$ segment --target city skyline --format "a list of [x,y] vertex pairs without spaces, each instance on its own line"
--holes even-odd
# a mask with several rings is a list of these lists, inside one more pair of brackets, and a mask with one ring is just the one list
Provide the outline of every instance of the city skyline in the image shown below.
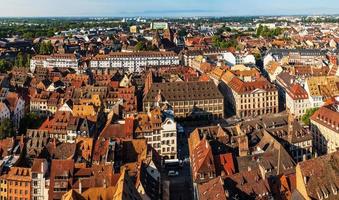
[[228,0],[211,0],[207,1],[195,0],[188,0],[184,2],[177,0],[170,1],[158,0],[127,0],[123,1],[111,0],[100,0],[96,1],[86,0],[77,0],[71,1],[61,0],[57,1],[47,0],[46,1],[40,0],[3,0],[2,6],[3,8],[0,17],[60,17],[64,16],[75,17],[107,16],[112,17],[131,17],[135,16],[156,17],[167,17],[212,16],[250,16],[273,15],[330,15],[339,14],[339,3],[334,0],[326,0],[322,1],[314,0],[309,1],[305,0],[296,1],[288,0],[277,0],[269,2],[262,0],[240,0],[236,2]]

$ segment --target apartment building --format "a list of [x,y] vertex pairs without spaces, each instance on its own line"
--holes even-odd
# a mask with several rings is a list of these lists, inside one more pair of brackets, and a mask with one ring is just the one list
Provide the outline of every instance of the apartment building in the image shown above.
[[29,168],[15,167],[11,167],[11,168],[7,175],[6,174],[7,187],[8,185],[7,192],[7,198],[8,200],[12,199],[13,200],[17,199],[30,200],[31,198],[31,188],[32,190],[31,183],[32,180],[31,175],[31,169]]
[[200,118],[198,119],[206,118],[210,119],[215,118],[215,119],[224,117],[224,98],[214,83],[210,81],[206,82],[194,81],[189,82],[175,82],[157,83],[153,83],[144,98],[143,103],[143,107],[144,111],[157,105],[166,104],[170,104],[173,108],[175,118]]
[[51,55],[37,55],[33,57],[30,61],[30,72],[34,72],[37,67],[50,68],[72,68],[76,70],[78,69],[80,63],[80,59],[77,55],[73,54],[53,54]]
[[32,200],[43,200],[48,199],[49,184],[49,180],[47,180],[48,168],[48,164],[46,159],[34,159],[32,166],[32,189],[31,194]]
[[230,74],[222,77],[222,81],[226,84],[225,91],[226,100],[233,110],[235,115],[238,117],[253,117],[261,115],[277,113],[279,111],[278,106],[279,108],[278,92],[277,88],[267,80],[262,77],[256,80],[247,82],[242,80],[234,75]]
[[93,58],[90,62],[90,68],[111,68],[122,69],[126,70],[130,72],[138,72],[142,71],[142,67],[153,66],[174,65],[178,65],[180,62],[179,57],[176,53],[172,52],[116,52],[106,55],[98,55]]
[[311,108],[311,107],[307,92],[298,84],[294,83],[296,84],[292,84],[290,88],[286,88],[286,107],[291,114],[293,114],[296,119],[300,120],[302,116],[306,113],[307,109]]
[[324,106],[320,108],[310,117],[311,123],[310,127],[313,134],[313,144],[319,155],[330,153],[337,151],[339,147],[339,100],[338,97],[336,101],[332,104]]
[[135,138],[146,138],[148,144],[154,148],[158,153],[166,159],[177,159],[177,130],[176,123],[171,115],[167,115],[172,111],[161,111],[160,108],[156,108],[146,113],[139,113],[136,118],[136,123]]

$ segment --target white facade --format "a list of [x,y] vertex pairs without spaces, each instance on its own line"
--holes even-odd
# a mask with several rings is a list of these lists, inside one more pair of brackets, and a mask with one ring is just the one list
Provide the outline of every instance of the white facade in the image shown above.
[[103,56],[98,59],[96,58],[90,61],[90,67],[93,68],[119,68],[126,69],[130,72],[139,72],[141,71],[141,67],[146,66],[154,66],[175,65],[179,65],[180,63],[179,56],[173,53],[169,53],[168,55],[159,53],[151,54],[150,54],[146,56],[144,54],[140,54],[137,52],[133,53],[125,53],[118,56],[112,55]]
[[255,57],[253,55],[249,54],[238,54],[234,55],[233,53],[228,52],[223,54],[223,58],[226,62],[226,64],[231,66],[245,64],[255,64],[256,62]]
[[166,118],[164,122],[162,124],[162,130],[160,131],[161,137],[161,155],[170,159],[176,159],[177,157],[177,128],[176,123],[173,119],[169,118]]
[[48,165],[47,161],[45,161],[41,163],[41,171],[39,172],[32,172],[32,193],[31,191],[32,198],[30,199],[35,200],[43,200],[48,199],[48,195],[49,187],[45,187],[49,185],[45,183],[49,182],[47,181],[45,177],[46,174],[48,169]]
[[306,113],[307,109],[311,108],[309,99],[298,99],[294,100],[287,92],[286,95],[286,108],[294,115],[296,119],[301,119],[302,116]]
[[333,130],[313,120],[311,120],[311,131],[313,135],[313,142],[314,146],[320,154],[325,153],[329,154],[335,152],[339,147],[339,126],[335,127],[336,131]]
[[72,54],[64,56],[62,55],[41,56],[37,56],[32,58],[30,62],[30,71],[33,72],[35,71],[36,67],[51,68],[72,68],[76,70],[78,69],[79,65],[79,59],[74,55]]

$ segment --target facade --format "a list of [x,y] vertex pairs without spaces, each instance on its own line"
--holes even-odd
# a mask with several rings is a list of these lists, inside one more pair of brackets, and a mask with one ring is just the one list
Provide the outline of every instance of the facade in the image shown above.
[[224,98],[217,88],[213,82],[193,82],[177,82],[157,83],[153,83],[150,88],[143,100],[143,109],[146,110],[160,104],[165,103],[169,104],[173,109],[175,118],[197,118],[202,119],[203,117],[210,119],[215,118],[215,119],[224,117]]
[[130,72],[138,72],[142,71],[142,67],[152,66],[175,65],[180,64],[179,57],[176,53],[172,52],[135,52],[131,53],[127,52],[117,52],[107,55],[98,55],[93,58],[90,62],[90,68],[107,68],[124,69]]
[[31,170],[30,168],[12,167],[6,176],[7,186],[8,186],[7,191],[7,199],[22,199],[27,200],[31,199],[31,188],[32,190],[31,183]]
[[302,116],[306,113],[307,109],[311,108],[307,92],[298,84],[292,84],[290,88],[286,88],[286,107],[291,114],[293,114],[295,118],[300,120]]
[[43,200],[48,199],[49,180],[47,180],[48,169],[48,165],[47,160],[43,159],[34,159],[32,167],[32,190],[31,192],[32,200]]
[[[145,138],[148,144],[154,148],[158,153],[166,159],[177,159],[177,130],[176,123],[172,117],[168,117],[158,108],[155,109],[146,113],[139,113],[136,118],[136,122],[137,126],[135,132],[135,138]],[[169,112],[168,110],[163,112]]]
[[229,80],[225,78],[222,79],[225,84],[227,85],[225,93],[226,99],[233,109],[236,116],[239,117],[253,117],[268,114],[278,113],[279,109],[278,91],[276,87],[265,79],[266,78],[261,78],[254,81],[247,82],[241,81],[238,77],[234,77]]
[[227,65],[231,66],[238,65],[243,65],[241,64],[248,65],[255,65],[256,61],[254,56],[250,54],[246,54],[236,53],[234,54],[230,52],[229,52],[222,54],[223,58],[225,61]]
[[30,72],[34,72],[37,67],[50,68],[72,68],[76,70],[78,69],[80,60],[79,59],[75,54],[54,54],[50,55],[38,55],[33,57],[30,61]]
[[310,127],[313,134],[313,144],[317,151],[319,155],[330,153],[337,151],[339,147],[339,103],[337,100],[335,103],[320,108],[314,113],[310,119],[311,123]]
[[15,127],[19,127],[21,119],[24,117],[25,111],[25,102],[17,93],[13,92],[8,92],[4,102],[6,103],[10,111],[10,117]]

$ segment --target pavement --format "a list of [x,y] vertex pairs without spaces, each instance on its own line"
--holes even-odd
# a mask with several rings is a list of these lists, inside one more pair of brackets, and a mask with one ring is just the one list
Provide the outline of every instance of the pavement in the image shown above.
[[185,129],[185,134],[182,135],[178,137],[178,159],[181,160],[185,160],[182,167],[178,169],[179,175],[175,177],[167,177],[168,171],[169,170],[165,170],[163,176],[164,174],[164,180],[166,180],[170,181],[170,200],[188,200],[193,199],[193,192],[192,185],[190,168],[189,157],[188,142],[187,138],[188,134],[186,133],[191,130],[189,129]]

